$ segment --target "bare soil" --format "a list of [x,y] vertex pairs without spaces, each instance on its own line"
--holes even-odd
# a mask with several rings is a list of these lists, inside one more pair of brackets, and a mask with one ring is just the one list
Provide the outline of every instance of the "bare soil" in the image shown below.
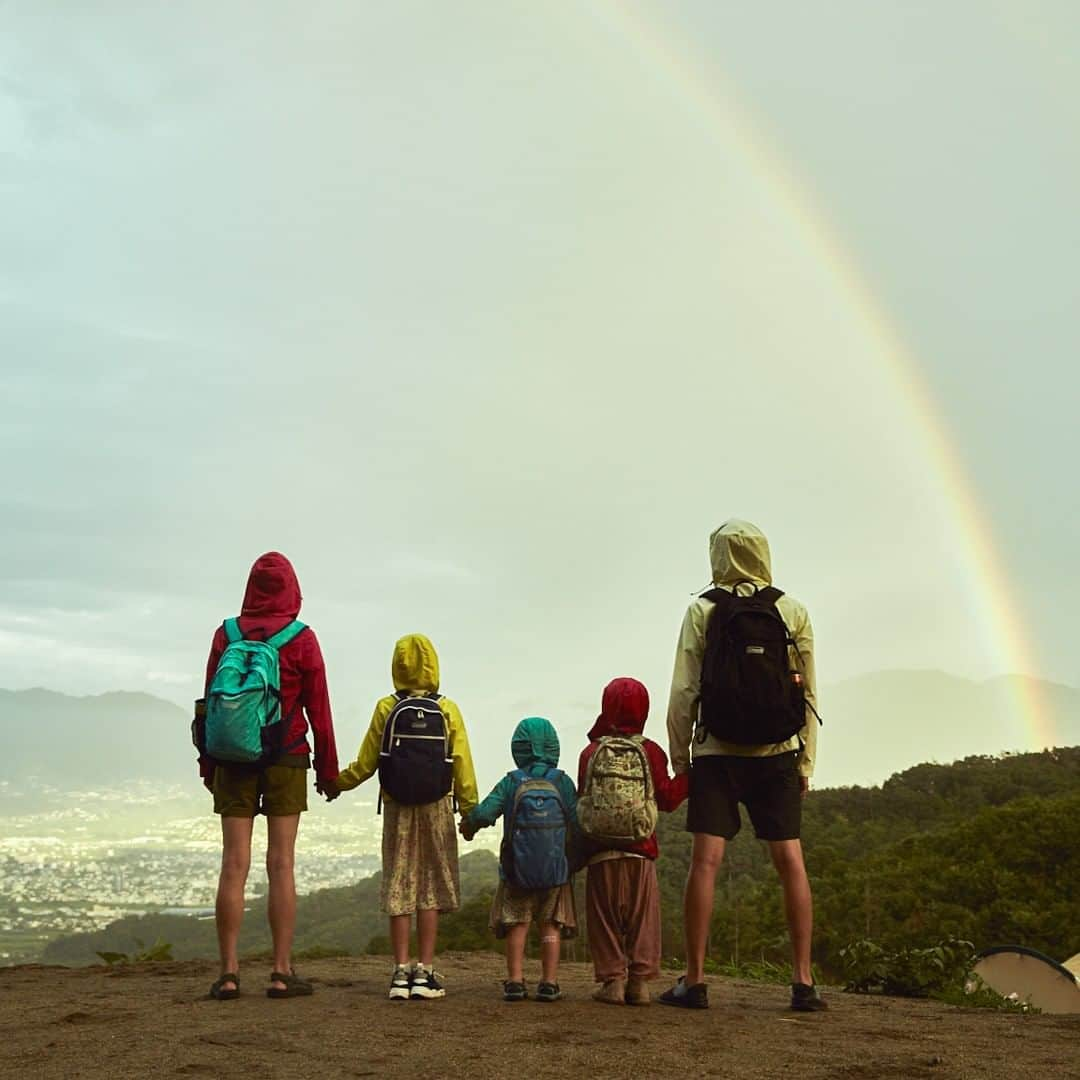
[[386,999],[390,969],[386,959],[367,957],[311,961],[299,967],[317,986],[312,998],[267,1000],[265,964],[242,969],[242,996],[234,1002],[216,1002],[205,996],[217,969],[207,961],[73,969],[32,966],[0,970],[0,1069],[6,1076],[139,1078],[179,1076],[286,1078],[307,1077],[520,1078],[524,1076],[593,1077],[898,1078],[1080,1078],[1080,1017],[1017,1015],[918,1001],[828,993],[829,1012],[809,1015],[788,1013],[785,987],[713,978],[708,1011],[604,1006],[592,1001],[591,967],[566,963],[559,974],[565,997],[561,1003],[502,1003],[502,959],[494,954],[447,954],[439,960],[449,993],[443,1001],[392,1003]]

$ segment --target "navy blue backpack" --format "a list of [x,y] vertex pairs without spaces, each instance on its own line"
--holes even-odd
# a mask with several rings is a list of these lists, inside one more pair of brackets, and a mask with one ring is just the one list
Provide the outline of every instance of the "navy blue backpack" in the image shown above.
[[556,782],[564,774],[552,767],[541,777],[535,777],[518,768],[509,775],[517,782],[505,808],[505,829],[500,854],[500,861],[505,879],[516,888],[535,890],[548,889],[563,885],[569,880],[569,862],[566,849],[569,816]]

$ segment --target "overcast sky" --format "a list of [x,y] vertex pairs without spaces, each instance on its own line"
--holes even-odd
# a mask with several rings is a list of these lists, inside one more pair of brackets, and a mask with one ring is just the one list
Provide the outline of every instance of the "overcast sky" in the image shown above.
[[634,673],[649,684],[659,734],[677,627],[690,592],[708,582],[707,532],[731,515],[756,521],[772,539],[776,582],[810,606],[824,684],[884,667],[936,668],[983,679],[1015,668],[978,595],[970,551],[919,424],[852,289],[806,230],[809,207],[892,322],[930,393],[999,549],[1034,674],[1076,685],[1078,388],[1080,12],[1069,2],[824,3],[394,2],[105,3],[11,0],[0,7],[0,450],[0,685],[86,692],[142,688],[185,703],[198,692],[211,630],[237,608],[252,558],[274,548],[292,557],[326,655],[341,740],[350,752],[387,680],[392,643],[401,632],[426,631],[443,654],[444,683],[485,745],[499,746],[518,716],[538,711],[578,733],[611,676]]

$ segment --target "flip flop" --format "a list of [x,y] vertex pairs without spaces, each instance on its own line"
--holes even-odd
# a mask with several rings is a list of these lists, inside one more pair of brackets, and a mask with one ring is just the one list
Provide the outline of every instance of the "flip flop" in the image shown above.
[[[221,1001],[237,999],[240,993],[238,975],[234,973],[224,973],[212,984],[208,996],[212,999]],[[225,983],[233,983],[233,989],[225,989]]]
[[312,995],[313,987],[311,983],[299,977],[293,972],[286,973],[272,972],[270,982],[280,982],[285,984],[284,990],[272,986],[267,989],[267,996],[271,998],[287,998]]

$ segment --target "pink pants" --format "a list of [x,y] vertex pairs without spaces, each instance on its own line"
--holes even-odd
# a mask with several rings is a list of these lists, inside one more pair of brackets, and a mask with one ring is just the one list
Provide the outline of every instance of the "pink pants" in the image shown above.
[[596,980],[600,982],[629,976],[651,980],[658,975],[661,955],[661,924],[658,887],[654,860],[644,858],[624,857],[602,861],[588,866],[586,889],[586,907],[588,943],[592,955]]

